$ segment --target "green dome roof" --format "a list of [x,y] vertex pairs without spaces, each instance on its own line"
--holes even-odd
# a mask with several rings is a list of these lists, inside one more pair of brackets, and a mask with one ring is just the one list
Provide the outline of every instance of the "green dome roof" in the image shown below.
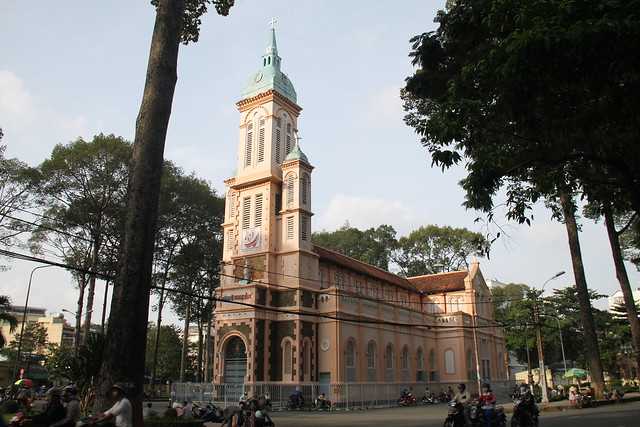
[[270,39],[263,58],[263,68],[257,72],[252,74],[242,94],[243,99],[249,98],[273,89],[291,101],[297,104],[297,96],[292,83],[286,75],[280,69],[281,63],[281,59],[278,55],[275,31],[274,27],[270,31]]
[[285,161],[296,160],[304,161],[305,163],[309,164],[309,161],[307,157],[302,151],[297,143],[296,143],[294,147],[290,153],[286,156]]

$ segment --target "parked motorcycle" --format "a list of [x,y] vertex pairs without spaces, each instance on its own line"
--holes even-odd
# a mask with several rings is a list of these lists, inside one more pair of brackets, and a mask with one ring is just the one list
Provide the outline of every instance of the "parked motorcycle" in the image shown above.
[[451,401],[448,405],[448,413],[447,417],[444,422],[443,427],[465,427],[464,409],[463,405],[455,401]]
[[208,422],[219,423],[223,421],[225,417],[222,410],[216,406],[210,403],[205,406],[200,406],[194,403],[193,412],[193,416],[203,422]]
[[417,404],[417,400],[415,396],[412,393],[408,392],[400,397],[398,400],[398,405],[401,406],[413,406]]
[[590,407],[594,406],[593,405],[593,399],[591,395],[589,394],[578,394],[576,400],[576,407],[580,409]]

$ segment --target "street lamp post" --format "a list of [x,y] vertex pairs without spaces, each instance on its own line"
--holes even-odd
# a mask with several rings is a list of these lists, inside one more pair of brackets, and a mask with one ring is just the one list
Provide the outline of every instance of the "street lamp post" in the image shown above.
[[[534,303],[534,319],[536,326],[536,331],[539,362],[539,381],[541,389],[542,403],[549,403],[546,380],[546,370],[544,360],[544,356],[542,344],[541,330],[539,318],[538,295],[536,295]],[[565,271],[560,271],[546,281],[544,283],[541,290],[540,295],[541,296],[547,283],[565,274]]]
[[15,364],[14,363],[13,378],[16,377],[20,361],[24,333],[27,314],[31,287],[33,276],[36,270],[45,268],[54,267],[53,265],[44,265],[33,268],[30,274],[29,279],[23,314],[21,325],[20,335],[17,352]]

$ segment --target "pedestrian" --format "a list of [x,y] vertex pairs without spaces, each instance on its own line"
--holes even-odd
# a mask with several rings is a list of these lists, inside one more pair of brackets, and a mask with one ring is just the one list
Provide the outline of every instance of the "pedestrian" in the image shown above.
[[132,427],[132,407],[130,402],[127,398],[125,392],[124,387],[118,384],[114,384],[110,390],[111,397],[115,402],[113,406],[108,410],[100,414],[92,420],[94,423],[98,423],[115,419],[115,427]]
[[577,389],[576,389],[575,385],[572,384],[569,389],[569,399],[570,405],[574,406],[576,404],[577,396]]

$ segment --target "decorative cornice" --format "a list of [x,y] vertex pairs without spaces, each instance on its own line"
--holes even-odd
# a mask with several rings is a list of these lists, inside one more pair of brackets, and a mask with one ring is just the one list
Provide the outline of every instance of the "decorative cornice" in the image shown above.
[[302,109],[302,108],[284,96],[272,89],[252,97],[243,99],[237,102],[236,105],[239,111],[243,112],[257,105],[263,104],[263,103],[276,100],[281,104],[291,109],[295,116],[298,116]]
[[315,167],[306,162],[301,161],[298,159],[294,159],[296,160],[285,160],[281,165],[282,169],[288,168],[290,167],[299,166],[309,171],[309,172],[313,171],[314,168]]

